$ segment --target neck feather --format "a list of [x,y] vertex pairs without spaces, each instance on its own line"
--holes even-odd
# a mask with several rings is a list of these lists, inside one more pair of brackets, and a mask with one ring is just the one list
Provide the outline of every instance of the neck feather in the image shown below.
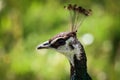
[[80,46],[80,49],[79,47],[80,52],[75,54],[74,53],[73,60],[74,65],[71,63],[70,62],[71,66],[71,80],[91,80],[91,79],[87,72],[87,60],[85,52],[83,47],[79,42]]

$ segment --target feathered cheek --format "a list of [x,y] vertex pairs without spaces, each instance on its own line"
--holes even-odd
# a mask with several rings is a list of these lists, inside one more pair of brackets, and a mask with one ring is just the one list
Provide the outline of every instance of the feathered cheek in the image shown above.
[[72,50],[69,46],[65,45],[63,46],[59,46],[57,49],[58,52],[66,54],[64,53],[70,53]]

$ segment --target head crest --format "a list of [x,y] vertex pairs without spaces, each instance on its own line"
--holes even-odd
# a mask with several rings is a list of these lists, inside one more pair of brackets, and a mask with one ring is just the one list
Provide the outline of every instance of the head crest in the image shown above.
[[80,26],[86,16],[89,16],[91,14],[91,10],[89,8],[88,10],[83,8],[83,7],[75,5],[77,4],[74,5],[68,4],[70,5],[64,7],[69,10],[70,14],[71,26],[71,31],[73,32],[77,32],[78,27]]

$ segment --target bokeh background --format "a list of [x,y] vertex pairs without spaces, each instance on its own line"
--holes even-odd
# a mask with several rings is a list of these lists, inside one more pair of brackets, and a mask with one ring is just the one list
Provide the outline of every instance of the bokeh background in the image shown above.
[[91,9],[93,11],[91,16],[87,17],[81,26],[78,31],[78,37],[82,44],[84,45],[88,59],[88,71],[91,76],[92,76],[93,80],[120,80],[120,6],[120,0],[66,0],[0,0],[0,80],[69,80],[69,72],[70,74],[69,68],[70,68],[68,60],[61,54],[56,52],[57,51],[49,50],[43,50],[37,51],[36,48],[37,45],[47,40],[56,34],[60,32],[66,31],[70,28],[69,25],[70,24],[69,19],[69,15],[68,11],[63,8],[65,4],[66,5],[70,3],[74,4],[76,3],[86,8]]

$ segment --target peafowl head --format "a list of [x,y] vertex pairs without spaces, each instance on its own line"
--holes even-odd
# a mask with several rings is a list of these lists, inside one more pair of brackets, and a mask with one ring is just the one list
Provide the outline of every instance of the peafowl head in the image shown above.
[[83,45],[79,45],[78,47],[79,40],[78,42],[77,35],[77,30],[80,25],[83,21],[85,17],[90,15],[91,11],[92,10],[87,10],[79,6],[75,5],[72,5],[70,4],[66,7],[65,5],[65,9],[69,10],[70,14],[71,26],[71,31],[67,32],[62,32],[59,34],[58,34],[52,38],[45,42],[39,45],[38,45],[37,49],[53,49],[63,54],[68,57],[71,62],[72,62],[71,57],[73,57],[74,54],[79,53],[80,53],[80,52],[79,48]]

